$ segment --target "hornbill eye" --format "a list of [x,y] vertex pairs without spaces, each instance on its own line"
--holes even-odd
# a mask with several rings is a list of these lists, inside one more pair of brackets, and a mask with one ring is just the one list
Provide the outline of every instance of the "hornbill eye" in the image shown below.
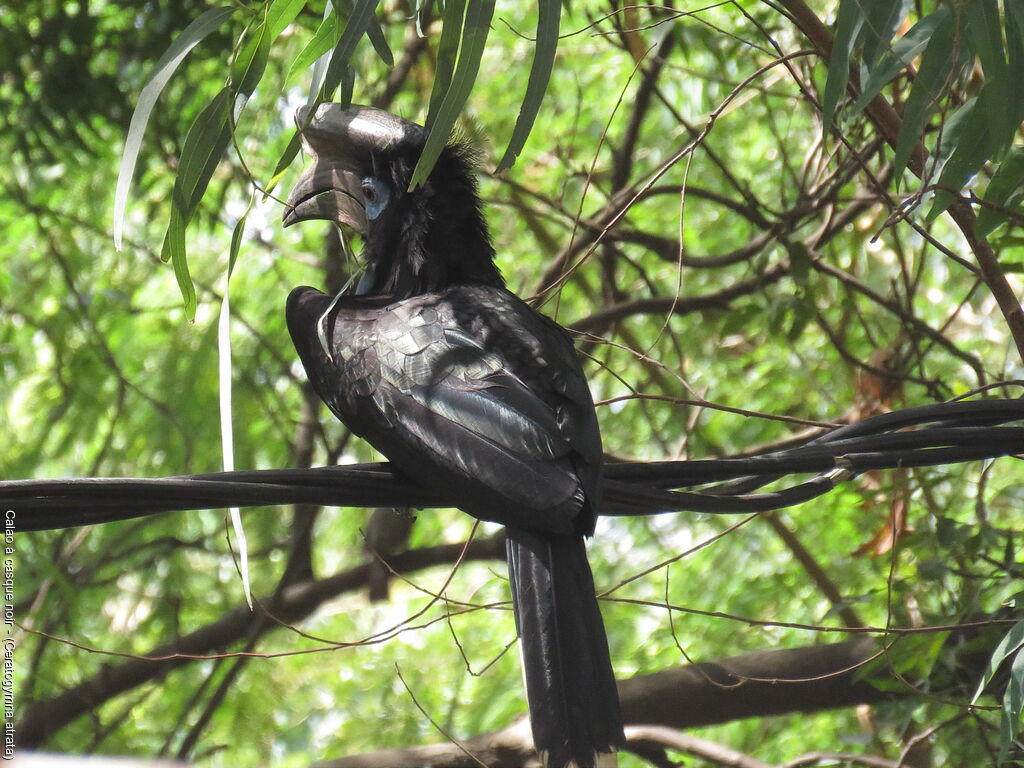
[[374,221],[383,211],[389,201],[389,192],[387,186],[381,181],[374,177],[365,177],[361,183],[361,190],[363,197],[367,218]]

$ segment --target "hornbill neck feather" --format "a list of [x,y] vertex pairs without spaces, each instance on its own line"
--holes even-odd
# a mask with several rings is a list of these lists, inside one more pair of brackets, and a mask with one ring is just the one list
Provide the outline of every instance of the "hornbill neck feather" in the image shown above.
[[[455,143],[444,150],[428,180],[416,189],[399,195],[378,226],[367,239],[364,255],[373,272],[373,282],[366,293],[407,297],[440,290],[458,284],[472,283],[503,286],[505,282],[494,262],[494,253],[478,193],[471,150]],[[397,157],[390,162],[393,183],[396,189],[406,189],[415,158]]]

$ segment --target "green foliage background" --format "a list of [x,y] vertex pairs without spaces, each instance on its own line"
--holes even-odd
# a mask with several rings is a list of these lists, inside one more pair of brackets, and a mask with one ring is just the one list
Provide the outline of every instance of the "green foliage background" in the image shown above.
[[[524,296],[536,295],[580,261],[542,309],[590,335],[580,337],[610,457],[632,460],[699,458],[754,451],[810,427],[972,392],[1015,396],[1024,373],[1013,336],[992,294],[992,278],[949,257],[976,264],[970,240],[948,216],[925,219],[933,189],[908,173],[896,192],[892,151],[800,31],[792,7],[744,0],[682,11],[577,1],[563,16],[557,56],[530,139],[511,171],[491,175],[512,137],[533,62],[537,11],[532,3],[500,3],[458,129],[481,146],[489,220],[508,285]],[[114,187],[133,105],[160,53],[210,5],[28,1],[21,10],[0,9],[0,148],[7,163],[0,199],[0,362],[3,372],[0,471],[5,478],[171,475],[220,470],[216,326],[235,230],[256,190],[231,280],[236,468],[294,467],[311,446],[314,463],[376,459],[322,410],[309,447],[299,427],[307,396],[283,321],[284,297],[295,284],[325,285],[326,236],[316,225],[282,232],[280,202],[261,196],[294,136],[291,113],[309,94],[310,73],[290,70],[323,21],[323,4],[294,4],[295,18],[267,50],[267,62],[186,232],[185,251],[196,294],[194,317],[161,253],[188,129],[221,89],[244,81],[236,63],[268,7],[243,3],[189,55],[162,94],[145,133],[127,210],[123,251],[112,244]],[[722,532],[735,521],[683,514],[602,522],[591,548],[596,583],[615,592],[603,604],[617,676],[623,678],[684,663],[835,640],[823,630],[747,624],[742,618],[840,628],[845,607],[871,627],[945,625],[1017,604],[1022,473],[1015,459],[870,476],[775,518],[776,527],[757,519],[670,565],[633,577]],[[487,607],[448,618],[436,604],[387,643],[357,643],[414,615],[431,597],[407,584],[395,584],[391,602],[370,606],[361,590],[331,600],[299,629],[353,647],[248,660],[220,702],[210,697],[234,661],[198,660],[112,700],[52,736],[48,751],[181,755],[198,764],[299,766],[336,756],[440,740],[418,703],[448,732],[463,738],[505,725],[523,710],[513,627],[502,564],[465,564],[444,591],[448,599]],[[243,600],[221,515],[207,511],[18,537],[18,621],[35,632],[18,638],[18,703],[44,700],[118,662],[52,638],[118,654],[141,654],[215,620]],[[957,689],[945,633],[928,633],[891,649],[892,668],[939,691],[871,709],[740,721],[697,732],[776,765],[816,751],[899,758],[914,735],[934,726],[929,759],[936,765],[982,765],[997,759],[999,711],[965,712],[977,679]],[[440,26],[430,9],[383,1],[375,16],[397,62],[391,70],[365,38],[352,53],[354,98],[424,121],[434,81]],[[1007,286],[1021,296],[1020,118],[1002,142],[989,146],[959,192],[985,198],[993,174],[1005,170],[988,240]],[[292,509],[247,512],[254,595],[272,593],[294,548]],[[923,146],[933,152],[952,115],[992,81],[987,50],[971,43],[922,122]],[[362,563],[363,510],[327,509],[318,517],[311,565],[321,577]],[[454,510],[418,512],[410,548],[465,540],[473,522]],[[832,604],[778,533],[779,525],[795,534],[845,600]],[[881,48],[922,18],[948,6],[959,20],[980,11],[969,3],[925,3],[905,10]],[[255,651],[281,655],[324,645],[284,628],[264,635]],[[899,512],[908,526],[894,550],[858,553]],[[881,90],[899,109],[914,83],[904,69]],[[870,38],[840,35],[858,75],[871,77],[861,55]],[[445,586],[449,567],[412,576],[427,594]],[[837,4],[813,1],[809,10],[826,26],[835,22]],[[655,186],[613,224],[625,201],[664,168]],[[831,131],[820,107],[829,81],[838,111]],[[409,17],[416,9],[428,15],[420,40]],[[284,191],[299,171],[295,161],[280,182]],[[696,149],[675,159],[708,126]]]

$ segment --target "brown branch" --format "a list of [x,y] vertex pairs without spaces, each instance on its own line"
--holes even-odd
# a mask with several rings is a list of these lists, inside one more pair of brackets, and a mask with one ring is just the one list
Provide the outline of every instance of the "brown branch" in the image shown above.
[[[947,211],[962,233],[980,266],[985,281],[997,302],[1017,347],[1020,357],[1024,362],[1024,310],[1008,282],[989,243],[975,232],[976,217],[967,200],[959,197]],[[819,51],[827,61],[830,57],[833,41],[832,35],[814,12],[801,0],[779,0],[779,4],[790,14],[790,18]],[[872,123],[889,144],[894,147],[901,129],[901,118],[892,105],[880,93],[870,102],[865,111]],[[915,145],[907,166],[919,178],[925,178],[927,153],[920,141]],[[852,67],[848,86],[856,93],[860,92],[859,74]]]
[[736,283],[726,288],[707,294],[679,297],[653,297],[625,302],[607,307],[568,326],[571,332],[598,333],[614,322],[638,315],[663,314],[671,311],[674,316],[710,309],[727,309],[735,299],[756,293],[763,288],[779,281],[790,273],[789,263],[779,263],[769,268],[757,277]]
[[705,739],[683,733],[677,730],[658,726],[632,726],[626,729],[627,745],[624,749],[642,755],[650,749],[668,749],[694,755],[715,765],[725,766],[729,768],[775,768],[769,764],[724,745]]
[[[895,694],[882,692],[857,676],[857,670],[879,652],[875,640],[863,638],[853,641],[777,651],[761,651],[716,661],[676,667],[618,682],[623,717],[629,735],[635,725],[640,735],[655,733],[652,728],[681,729],[731,721],[739,718],[798,712],[812,712],[894,698]],[[461,748],[448,743],[378,751],[339,758],[316,764],[315,768],[413,768],[428,764],[436,768],[477,768],[477,763],[466,755],[462,747],[487,764],[504,768],[523,768],[537,764],[526,719],[521,717],[509,726],[462,741]],[[700,743],[680,734],[678,738],[688,740],[691,752],[699,755]],[[752,768],[758,763],[725,763]]]
[[830,602],[847,627],[864,627],[853,608],[846,604],[836,585],[826,571],[817,561],[812,552],[807,549],[797,535],[786,526],[776,513],[770,512],[760,516],[780,538],[814,583]]

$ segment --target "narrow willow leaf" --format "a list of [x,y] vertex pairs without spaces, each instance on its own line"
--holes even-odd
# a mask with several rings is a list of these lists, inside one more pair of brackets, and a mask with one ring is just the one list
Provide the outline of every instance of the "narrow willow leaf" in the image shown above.
[[329,13],[323,20],[313,36],[292,62],[287,73],[286,81],[291,81],[299,74],[309,68],[319,58],[336,46],[340,37],[340,29],[337,16],[333,13]]
[[1024,74],[1024,3],[1012,2],[1007,4],[1004,20],[1005,31],[1009,63],[1012,76],[1018,77]]
[[269,34],[272,40],[276,39],[294,20],[305,5],[306,0],[274,0],[267,13],[266,22]]
[[1024,644],[1024,618],[1014,624],[997,646],[990,658],[986,671],[978,685],[970,704],[975,704],[979,699],[1004,661],[1010,656],[1016,653]]
[[971,0],[964,5],[965,28],[966,36],[970,46],[981,61],[986,81],[1002,76],[1005,69],[1005,58],[998,4],[998,0]]
[[[937,190],[925,221],[932,221],[950,205],[963,186],[977,173],[994,152],[992,112],[998,108],[995,102],[1000,98],[996,90],[991,87],[992,83],[986,83],[976,100],[971,113],[964,119],[963,126],[952,139],[952,151],[942,168],[937,184],[944,189]],[[950,140],[945,131],[942,139],[944,143]]]
[[855,115],[859,114],[881,90],[887,84],[901,71],[925,50],[934,33],[937,26],[948,18],[951,12],[948,6],[943,5],[921,20],[889,49],[885,50],[876,64],[868,69],[868,74],[863,83],[861,94],[851,111]]
[[841,0],[837,17],[836,31],[828,67],[822,107],[825,132],[832,126],[837,106],[847,88],[851,56],[864,21],[860,0]]
[[252,31],[249,38],[232,63],[231,72],[231,86],[234,92],[234,119],[237,120],[242,110],[261,79],[265,71],[269,56],[270,45],[273,39],[266,23],[260,22]]
[[1008,685],[1003,701],[1003,709],[1001,713],[1000,736],[1000,747],[997,762],[997,768],[1005,764],[1020,728],[1020,721],[1024,699],[1024,651],[1018,651],[1015,656],[1011,665]]
[[464,23],[462,44],[452,81],[434,123],[430,128],[424,147],[413,173],[409,188],[414,188],[425,181],[448,140],[476,79],[495,7],[495,0],[479,0],[469,4]]
[[352,12],[348,18],[341,36],[331,56],[320,97],[323,100],[328,100],[341,82],[352,55],[359,40],[363,37],[374,18],[374,12],[379,0],[355,0]]
[[954,26],[952,15],[947,15],[937,26],[923,54],[920,67],[902,116],[902,124],[895,148],[894,177],[898,184],[912,152],[922,135],[931,108],[947,90],[949,78],[957,59],[957,55],[949,56],[953,48]]
[[171,260],[184,301],[188,319],[192,321],[195,315],[196,299],[187,264],[185,244],[185,233],[188,223],[204,193],[211,177],[230,140],[229,118],[233,95],[231,87],[224,87],[200,114],[190,128],[183,146],[173,192],[171,215],[161,254],[164,260]]
[[900,23],[906,16],[910,7],[910,0],[861,0],[865,2],[864,15],[865,19],[862,34],[864,45],[861,60],[869,70],[876,64],[885,51],[890,48],[890,43]]
[[525,96],[506,152],[497,166],[496,171],[500,172],[511,167],[522,150],[531,131],[538,113],[549,82],[555,59],[558,40],[561,6],[560,0],[539,0],[538,7],[539,13],[534,57]]
[[[230,281],[239,251],[247,220],[257,196],[253,192],[246,208],[233,229],[230,247],[225,289],[218,324],[218,357],[219,403],[223,468],[226,473],[234,470],[233,408],[232,349],[230,327],[230,305],[229,301]],[[244,593],[249,609],[253,610],[247,539],[239,508],[234,507],[229,510],[231,522],[238,544],[239,569]]]
[[[998,167],[987,187],[983,197],[985,201],[1001,207],[1011,209],[1024,200],[1024,146],[1018,146],[1013,149],[1008,157]],[[986,236],[1007,220],[1006,216],[990,208],[982,207],[978,215],[975,230],[978,235]]]
[[132,116],[121,160],[115,194],[113,224],[114,245],[117,250],[122,249],[124,219],[131,183],[146,127],[153,109],[160,95],[185,56],[203,39],[218,28],[232,14],[233,8],[224,7],[207,10],[193,21],[172,43],[154,67],[140,95]]
[[211,101],[190,128],[182,148],[173,196],[175,205],[179,205],[186,214],[186,222],[190,219],[203,195],[215,169],[227,146],[229,139],[229,112],[232,98],[232,90],[225,86]]
[[444,6],[442,18],[442,31],[438,49],[434,77],[425,125],[429,130],[432,126],[450,87],[456,63],[461,39],[466,7],[466,0],[448,0]]
[[246,209],[236,223],[232,233],[229,252],[229,260],[227,272],[229,279],[233,271],[240,248],[246,225],[247,219],[256,201],[256,195],[255,191],[251,195]]
[[[392,68],[394,64],[393,56],[382,29],[376,16],[372,16],[366,30],[366,34],[378,55],[388,68]],[[343,9],[350,18],[354,9],[353,0],[339,0],[340,4],[339,8]]]
[[933,174],[940,174],[945,165],[958,145],[977,103],[977,97],[968,100],[963,104],[948,118],[943,126],[941,141],[932,155],[932,168]]
[[[333,48],[319,56],[314,63],[312,69],[310,86],[306,103],[311,113],[320,102],[323,83],[326,76],[329,63],[333,52]],[[341,20],[339,12],[335,10],[332,0],[326,0],[324,11],[324,19],[334,17],[336,26],[338,30],[334,45],[337,46],[341,37]]]
[[378,56],[386,66],[390,69],[394,67],[394,58],[389,46],[385,35],[378,19],[374,14],[371,18],[366,34]]
[[265,186],[266,193],[263,198],[264,200],[279,182],[284,173],[297,155],[301,146],[301,137],[297,130],[293,135],[283,154],[279,159],[270,180]]
[[197,299],[195,289],[191,279],[185,254],[185,234],[186,224],[180,207],[172,206],[168,228],[165,237],[161,257],[165,260],[171,260],[176,280],[182,295],[186,317],[190,323],[194,321],[197,304]]

